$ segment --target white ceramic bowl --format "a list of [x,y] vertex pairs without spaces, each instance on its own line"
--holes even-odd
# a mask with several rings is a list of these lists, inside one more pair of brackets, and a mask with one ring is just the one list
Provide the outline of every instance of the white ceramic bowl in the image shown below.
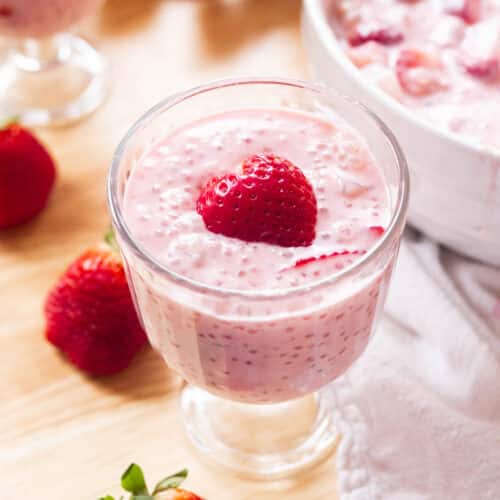
[[333,0],[304,0],[303,27],[303,37],[314,77],[355,98],[376,112],[392,129],[406,153],[412,176],[412,191],[409,216],[410,223],[437,241],[450,247],[461,253],[500,267],[500,151],[481,147],[444,130],[437,129],[366,80],[346,56],[328,22],[325,7]]

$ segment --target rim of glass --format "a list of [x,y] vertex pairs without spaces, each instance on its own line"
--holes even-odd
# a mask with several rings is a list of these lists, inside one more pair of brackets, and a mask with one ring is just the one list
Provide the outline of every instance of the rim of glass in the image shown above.
[[[107,201],[113,225],[124,244],[154,272],[164,275],[173,282],[195,291],[214,295],[258,299],[270,299],[307,293],[330,285],[353,274],[361,268],[373,261],[389,244],[395,232],[402,230],[408,206],[410,177],[406,159],[394,135],[384,122],[374,113],[361,103],[323,84],[296,79],[265,77],[244,77],[228,79],[216,80],[167,97],[148,110],[133,124],[119,144],[113,156],[107,179]],[[118,185],[120,168],[123,156],[126,151],[130,141],[136,133],[142,130],[158,116],[184,101],[201,94],[220,89],[244,85],[258,85],[280,85],[314,92],[325,97],[339,99],[360,110],[371,119],[389,142],[399,170],[399,179],[396,204],[389,224],[384,234],[368,252],[345,268],[322,279],[299,286],[273,290],[240,290],[213,286],[194,280],[170,270],[151,255],[135,240],[125,221],[119,202]]]

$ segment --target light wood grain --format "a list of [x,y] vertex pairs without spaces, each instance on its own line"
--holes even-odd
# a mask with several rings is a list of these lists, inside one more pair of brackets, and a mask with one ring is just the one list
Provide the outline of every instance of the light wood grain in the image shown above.
[[89,119],[68,128],[38,131],[57,159],[59,170],[57,186],[48,209],[32,224],[0,235],[0,394],[1,402],[0,425],[0,489],[3,498],[71,500],[91,500],[105,493],[119,493],[119,474],[133,460],[143,465],[152,480],[181,467],[190,467],[189,485],[211,500],[287,499],[336,499],[334,458],[296,480],[267,483],[248,482],[223,473],[202,462],[184,438],[176,408],[180,381],[150,349],[143,351],[126,372],[104,380],[90,380],[74,369],[44,340],[42,306],[46,292],[61,271],[85,247],[100,239],[108,223],[105,201],[105,178],[113,149],[133,121],[150,106],[167,95],[206,80],[241,74],[303,76],[305,68],[299,33],[300,0],[183,1],[109,0],[101,13],[82,28],[97,43],[113,65],[113,93],[105,105]]

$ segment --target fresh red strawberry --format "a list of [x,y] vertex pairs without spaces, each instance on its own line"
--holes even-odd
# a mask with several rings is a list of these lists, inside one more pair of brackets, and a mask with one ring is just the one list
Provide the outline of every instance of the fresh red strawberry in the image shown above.
[[15,124],[10,124],[0,130],[0,229],[6,229],[29,221],[41,212],[46,205],[54,184],[56,172],[54,162],[45,148],[30,132]]
[[469,24],[473,24],[479,21],[481,17],[482,0],[445,0],[445,10],[448,14],[456,16],[462,18],[464,22]]
[[[121,480],[122,488],[126,491],[131,493],[130,499],[133,500],[164,500],[203,500],[201,497],[189,491],[178,488],[187,477],[188,473],[187,469],[184,469],[159,481],[156,485],[151,493],[148,487],[141,467],[133,462],[122,475]],[[98,500],[115,500],[113,496],[108,495]]]
[[358,23],[349,35],[348,40],[351,46],[358,46],[371,41],[379,43],[382,45],[393,45],[402,42],[404,39],[404,35],[398,28],[391,26],[381,26],[377,24],[367,23]]
[[180,489],[170,489],[164,494],[160,497],[158,497],[158,500],[203,500],[202,498],[191,492],[186,490]]
[[408,93],[414,96],[425,96],[437,92],[446,88],[447,84],[442,75],[442,67],[440,59],[420,50],[410,49],[404,49],[400,53],[396,63],[396,74],[401,87]]
[[263,242],[286,247],[311,245],[315,237],[315,229],[317,218],[317,202],[312,186],[299,168],[286,159],[273,155],[255,155],[243,161],[241,175],[228,174],[210,179],[202,190],[197,203],[197,211],[202,216],[208,231],[251,242]]
[[108,248],[94,248],[86,251],[72,263],[50,292],[46,300],[45,313],[47,321],[46,338],[65,353],[73,364],[84,371],[96,376],[116,373],[127,367],[135,355],[147,341],[136,314],[125,276],[123,265],[118,255]]

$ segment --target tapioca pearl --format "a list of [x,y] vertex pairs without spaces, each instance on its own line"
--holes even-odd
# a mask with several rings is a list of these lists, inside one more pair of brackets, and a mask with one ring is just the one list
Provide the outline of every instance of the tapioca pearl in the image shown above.
[[223,150],[224,148],[223,144],[221,140],[216,139],[211,142],[211,144],[212,148],[219,152]]
[[150,156],[141,160],[141,165],[147,168],[150,168],[155,166],[159,163],[157,158],[153,157],[154,156]]

